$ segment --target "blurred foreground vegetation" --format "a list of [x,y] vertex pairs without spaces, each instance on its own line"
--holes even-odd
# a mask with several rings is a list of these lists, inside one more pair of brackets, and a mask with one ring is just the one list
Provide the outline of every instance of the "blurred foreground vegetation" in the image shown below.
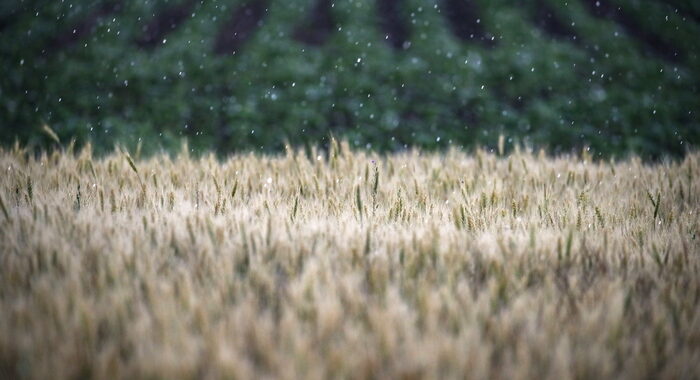
[[32,155],[22,148],[0,150],[0,316],[0,379],[533,379],[700,379],[700,218],[700,156],[696,151],[672,162],[644,163],[637,158],[613,162],[571,157],[552,158],[522,151],[500,156],[479,150],[470,155],[453,148],[439,154],[410,151],[391,154],[354,150],[345,142],[330,144],[328,157],[308,156],[300,149],[281,155],[235,154],[221,161],[213,155],[157,154],[142,160],[117,152],[96,158],[87,150]]

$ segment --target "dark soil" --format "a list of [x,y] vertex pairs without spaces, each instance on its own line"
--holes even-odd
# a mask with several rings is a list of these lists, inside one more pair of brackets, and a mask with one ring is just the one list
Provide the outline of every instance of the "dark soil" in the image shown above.
[[554,38],[569,41],[578,44],[580,40],[576,33],[570,25],[559,19],[557,14],[553,8],[545,1],[541,0],[535,0],[533,6],[534,8],[531,12],[533,23],[541,30],[550,36]]
[[49,0],[2,0],[6,5],[2,7],[5,11],[0,16],[0,32],[13,25],[19,18],[28,14],[32,14],[42,6]]
[[681,55],[678,49],[668,42],[663,40],[646,27],[642,26],[632,17],[624,11],[622,7],[613,5],[609,0],[581,0],[592,15],[599,18],[609,19],[614,21],[622,27],[628,35],[637,40],[646,47],[647,51],[656,56],[667,61],[673,62],[677,62],[681,60]]
[[670,6],[675,10],[682,16],[689,18],[697,23],[700,23],[700,5],[695,3],[695,6],[689,5],[683,1],[675,0],[658,0]]
[[395,49],[402,49],[407,43],[409,32],[406,20],[402,19],[400,10],[402,4],[402,0],[377,0],[377,9],[379,20],[379,24],[382,31],[386,37],[387,42]]
[[234,55],[242,46],[253,34],[257,27],[261,25],[262,21],[268,10],[268,4],[269,0],[250,0],[249,2],[234,11],[230,19],[221,28],[216,38],[214,46],[214,53],[221,55]]
[[463,40],[468,41],[478,41],[486,46],[490,46],[494,43],[487,35],[483,26],[483,20],[481,19],[477,5],[474,0],[444,0],[443,4],[443,14],[447,19],[454,35]]
[[322,46],[328,39],[335,28],[335,21],[332,12],[332,0],[317,0],[306,19],[295,30],[293,37],[297,40],[306,44],[316,46]]
[[135,41],[140,47],[150,49],[158,45],[164,38],[167,34],[173,31],[188,18],[191,14],[197,1],[193,0],[186,0],[164,9],[154,18],[143,27],[143,35]]
[[76,22],[73,26],[59,34],[49,42],[45,52],[49,54],[68,48],[92,34],[95,30],[100,19],[107,16],[118,12],[122,9],[123,0],[112,0],[104,2],[84,18]]

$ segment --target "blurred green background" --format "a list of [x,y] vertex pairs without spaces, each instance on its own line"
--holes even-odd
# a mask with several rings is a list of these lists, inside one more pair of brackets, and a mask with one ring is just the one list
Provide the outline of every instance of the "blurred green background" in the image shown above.
[[117,142],[133,148],[141,141],[145,152],[178,148],[185,137],[194,151],[276,151],[285,143],[323,145],[330,134],[346,139],[354,146],[389,151],[414,146],[426,148],[493,146],[502,133],[510,146],[516,141],[556,152],[578,151],[588,146],[600,158],[635,153],[647,157],[678,156],[700,141],[700,56],[700,2],[689,0],[570,0],[507,1],[503,0],[268,0],[153,0],[149,1],[3,0],[0,4],[0,139],[4,145],[18,141],[33,147],[49,146],[49,138],[41,132],[41,125],[47,123],[63,140],[92,141],[98,151],[110,151]]

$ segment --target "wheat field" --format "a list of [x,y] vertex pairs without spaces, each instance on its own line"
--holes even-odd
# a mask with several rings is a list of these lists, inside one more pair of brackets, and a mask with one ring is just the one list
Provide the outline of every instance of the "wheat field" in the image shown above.
[[349,149],[348,144],[333,141],[328,151],[289,149],[281,155],[238,154],[222,160],[210,155],[190,158],[185,147],[182,153],[141,158],[119,149],[104,157],[93,157],[89,147],[75,152],[71,147],[34,155],[18,147],[0,149],[0,377],[39,379],[170,379],[471,378],[475,379],[700,378],[700,154],[692,152],[681,160],[646,163],[638,159],[594,161],[587,154],[552,157],[517,148],[510,154],[480,150],[468,154],[456,149],[440,153],[407,152],[383,155]]

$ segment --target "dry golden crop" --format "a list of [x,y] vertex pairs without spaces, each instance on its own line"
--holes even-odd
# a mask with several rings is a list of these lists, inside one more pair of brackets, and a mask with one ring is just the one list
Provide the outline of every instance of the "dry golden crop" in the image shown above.
[[386,155],[350,151],[346,144],[333,143],[329,151],[288,151],[286,155],[235,155],[221,162],[212,155],[194,159],[185,153],[141,159],[119,151],[98,159],[88,149],[75,153],[68,149],[35,156],[17,148],[0,150],[0,375],[4,378],[66,379],[75,378],[478,378],[697,378],[700,374],[700,168],[700,154],[691,152],[679,162],[644,163],[635,158],[612,162],[572,156],[553,158],[519,149],[507,156],[482,151],[431,153],[409,152]]

